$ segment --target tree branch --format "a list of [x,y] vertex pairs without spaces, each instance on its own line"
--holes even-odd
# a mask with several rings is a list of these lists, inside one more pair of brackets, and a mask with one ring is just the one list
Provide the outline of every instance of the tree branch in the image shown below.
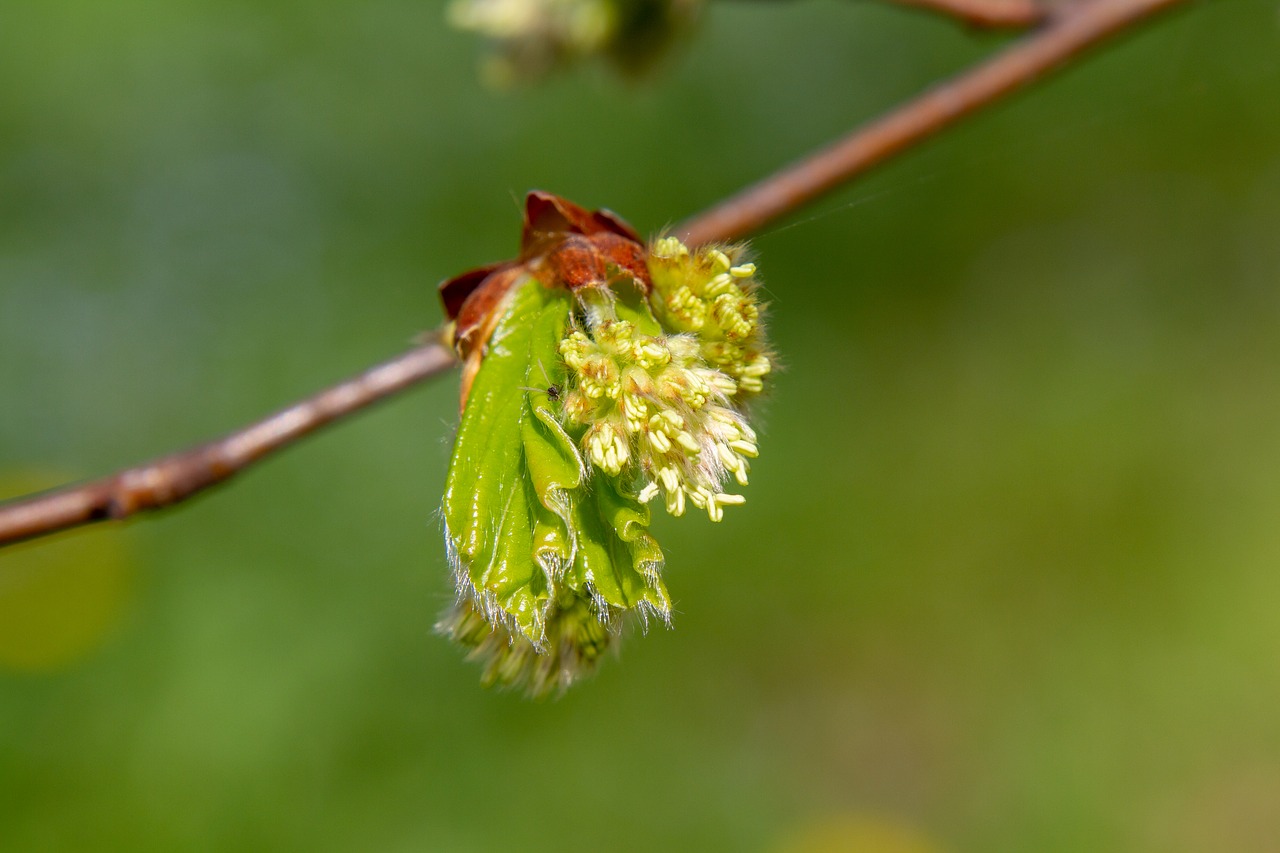
[[778,172],[679,225],[674,232],[690,244],[738,239],[797,209],[998,99],[1023,89],[1091,47],[1122,30],[1186,0],[1079,0],[1059,11],[1050,24],[988,60],[935,87],[884,116],[854,130],[843,139]]
[[416,348],[219,440],[81,485],[69,487],[0,506],[0,546],[102,520],[125,518],[139,512],[167,507],[227,479],[273,453],[284,448],[323,427],[355,413],[455,366],[453,351],[441,343],[430,343]]
[[1035,25],[1047,17],[1049,0],[890,0],[900,5],[937,12],[954,17],[971,26],[986,28],[1022,28]]
[[[690,244],[730,240],[743,236],[796,209],[1003,96],[1018,91],[1114,33],[1187,0],[1079,0],[1063,8],[1046,27],[999,54],[852,133],[839,142],[779,172],[682,224],[676,232]],[[175,504],[226,479],[317,430],[450,369],[455,363],[453,351],[438,342],[417,348],[219,440],[91,482],[17,500],[0,506],[0,546],[103,520],[126,518],[134,514]],[[971,11],[993,5],[992,0],[900,0]]]

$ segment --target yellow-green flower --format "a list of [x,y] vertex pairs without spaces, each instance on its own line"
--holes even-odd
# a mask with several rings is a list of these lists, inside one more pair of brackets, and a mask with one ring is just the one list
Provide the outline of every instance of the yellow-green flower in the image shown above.
[[707,246],[693,253],[674,237],[656,240],[651,250],[649,266],[653,286],[652,303],[659,320],[670,328],[698,336],[702,357],[736,381],[735,395],[744,397],[762,392],[765,378],[772,370],[772,358],[764,338],[754,264],[741,261],[746,249],[740,246]]
[[593,672],[604,655],[617,645],[618,626],[601,620],[592,599],[565,591],[559,596],[549,611],[543,641],[537,644],[502,620],[495,621],[471,599],[461,599],[436,626],[470,651],[467,657],[484,665],[481,681],[484,685],[521,689],[534,698],[543,698],[568,687],[576,680]]
[[438,626],[483,662],[485,683],[522,688],[537,698],[562,689],[594,669],[628,619],[671,621],[671,604],[662,577],[664,558],[650,531],[649,502],[661,496],[668,514],[681,516],[690,504],[720,522],[725,507],[745,502],[738,490],[748,484],[750,462],[759,455],[757,436],[747,420],[744,404],[762,390],[773,365],[764,337],[752,265],[740,262],[742,250],[710,247],[692,251],[668,237],[645,250],[616,217],[590,214],[553,197],[532,197],[525,232],[545,240],[535,223],[568,223],[577,241],[562,273],[551,251],[458,277],[442,287],[475,376],[469,384],[445,493],[443,519],[459,601]]
[[682,516],[688,502],[705,511],[714,522],[723,518],[722,507],[743,503],[743,496],[725,493],[723,486],[730,477],[744,487],[748,481],[748,459],[757,457],[756,435],[730,401],[738,389],[734,378],[704,360],[697,338],[687,334],[644,334],[632,322],[607,316],[608,304],[593,312],[560,343],[559,350],[567,369],[569,389],[564,404],[567,427],[586,428],[581,441],[582,452],[598,471],[617,480],[621,488],[645,503],[662,494],[668,513]]

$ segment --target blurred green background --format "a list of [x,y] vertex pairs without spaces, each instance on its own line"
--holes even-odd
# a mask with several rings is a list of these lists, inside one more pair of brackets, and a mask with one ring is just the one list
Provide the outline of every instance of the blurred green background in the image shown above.
[[[786,373],[777,376],[747,503],[719,524],[660,519],[676,628],[632,636],[597,678],[544,705],[479,688],[478,671],[430,629],[450,595],[437,511],[457,403],[452,376],[406,395],[173,512],[0,554],[0,850],[243,851],[1246,851],[1280,851],[1280,3],[1231,0],[1164,19],[1051,83],[956,130],[756,239]],[[476,82],[477,42],[443,27],[441,5],[424,1],[8,2],[0,13],[0,496],[94,475],[219,434],[397,352],[439,318],[435,282],[515,250],[521,195],[533,186],[613,209],[653,233],[899,101],[1002,43],[930,16],[856,2],[717,3],[698,34],[651,81],[632,86],[590,67],[522,92],[494,94]]]

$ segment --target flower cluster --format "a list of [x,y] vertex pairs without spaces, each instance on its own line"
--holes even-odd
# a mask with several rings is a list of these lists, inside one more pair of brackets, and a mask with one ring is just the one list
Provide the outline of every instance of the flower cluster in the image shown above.
[[675,237],[657,239],[651,250],[649,265],[653,287],[652,305],[658,318],[666,327],[696,335],[700,341],[702,357],[736,381],[735,394],[746,397],[763,391],[763,379],[772,371],[772,360],[764,341],[759,302],[755,295],[755,264],[735,262],[744,253],[741,247],[705,247],[693,253]]
[[764,339],[753,264],[743,262],[739,248],[705,247],[692,251],[671,238],[645,246],[630,227],[608,211],[588,211],[550,194],[534,193],[528,197],[520,258],[461,274],[440,286],[454,341],[467,366],[462,385],[463,410],[442,501],[446,543],[459,600],[437,627],[483,664],[485,683],[522,688],[534,698],[545,697],[593,671],[629,621],[671,623],[671,601],[663,579],[664,556],[651,531],[650,502],[661,496],[670,515],[683,515],[690,504],[720,522],[725,508],[745,501],[725,487],[745,486],[759,447],[743,410],[763,388],[773,364]]
[[467,658],[484,663],[482,683],[488,686],[524,689],[531,697],[541,698],[568,687],[577,678],[593,671],[601,659],[617,642],[617,630],[600,620],[590,598],[567,591],[561,594],[547,615],[544,642],[536,645],[524,634],[502,620],[493,620],[470,598],[461,599],[435,627],[469,650]]
[[724,507],[743,503],[743,496],[722,491],[729,477],[744,487],[748,481],[749,459],[758,456],[756,436],[735,404],[742,394],[759,392],[772,364],[765,352],[759,321],[759,306],[752,292],[741,283],[752,278],[754,266],[733,266],[724,251],[710,248],[694,256],[678,241],[665,238],[651,257],[651,269],[665,274],[662,290],[655,274],[652,301],[656,317],[675,333],[645,334],[633,322],[610,315],[607,304],[595,306],[583,324],[562,341],[559,349],[571,382],[562,407],[569,424],[585,429],[580,442],[585,457],[604,474],[618,479],[623,489],[645,503],[662,494],[669,514],[680,516],[689,503],[705,511],[713,522],[721,520]]

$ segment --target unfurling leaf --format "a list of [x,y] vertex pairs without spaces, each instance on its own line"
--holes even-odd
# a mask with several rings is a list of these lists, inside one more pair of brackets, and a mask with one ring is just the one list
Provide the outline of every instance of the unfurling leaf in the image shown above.
[[629,226],[605,211],[589,212],[553,195],[530,193],[519,258],[459,276],[441,286],[454,344],[464,360],[462,416],[443,500],[447,545],[459,601],[438,626],[485,662],[485,683],[522,687],[535,696],[546,695],[589,672],[615,643],[625,619],[632,614],[670,624],[671,605],[662,578],[663,554],[650,533],[649,501],[661,494],[668,512],[680,516],[691,503],[716,521],[743,497],[722,491],[729,479],[746,486],[749,460],[757,455],[756,438],[741,410],[742,400],[759,392],[772,364],[762,333],[753,282],[754,266],[734,262],[741,250],[710,247],[694,252],[668,237],[646,250]]

